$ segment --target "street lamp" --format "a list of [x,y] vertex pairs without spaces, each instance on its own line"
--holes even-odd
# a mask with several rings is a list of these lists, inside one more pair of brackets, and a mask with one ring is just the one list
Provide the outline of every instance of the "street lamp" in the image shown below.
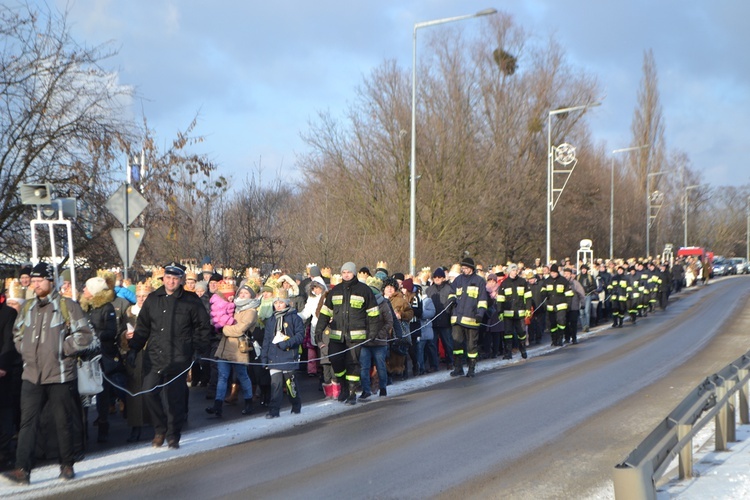
[[[588,104],[551,110],[548,113],[547,171],[547,214],[546,262],[549,266],[551,255],[551,213],[553,209],[553,170],[555,160],[551,136],[551,116],[574,111],[583,110],[601,105],[601,101]],[[568,145],[562,145],[556,149],[565,146],[567,159],[563,160],[564,164],[575,161],[574,149]]]
[[628,152],[648,148],[650,145],[642,145],[638,146],[612,150],[611,171],[611,186],[610,221],[610,260],[613,260],[613,232],[614,210],[613,199],[614,201],[614,155],[618,153],[624,152]]
[[417,52],[417,30],[422,28],[489,15],[497,13],[497,9],[489,8],[472,14],[440,19],[417,23],[414,25],[413,36],[413,51],[412,92],[411,131],[410,187],[410,275],[415,276],[416,261],[415,252],[416,228],[416,90],[417,86],[416,82]]
[[700,187],[700,185],[685,186],[684,209],[684,247],[688,247],[688,193],[690,189],[694,189]]
[[652,218],[651,214],[652,210],[652,206],[654,206],[654,201],[658,201],[660,208],[663,197],[663,193],[656,191],[653,193],[650,192],[650,181],[652,176],[656,176],[671,173],[671,170],[647,173],[646,196],[647,207],[646,220],[646,258],[648,258],[650,254],[650,227]]

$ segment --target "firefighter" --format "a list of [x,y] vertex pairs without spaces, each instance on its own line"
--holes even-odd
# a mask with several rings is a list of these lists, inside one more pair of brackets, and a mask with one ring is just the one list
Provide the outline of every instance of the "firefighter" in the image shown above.
[[316,344],[321,344],[324,335],[329,335],[329,356],[336,377],[340,380],[345,377],[348,383],[343,386],[342,393],[347,392],[345,402],[350,405],[356,404],[361,372],[359,360],[359,345],[366,341],[376,338],[378,331],[379,310],[376,298],[370,287],[358,280],[356,265],[352,262],[346,262],[341,269],[342,282],[334,286],[327,295],[321,308],[315,331]]
[[628,311],[630,315],[632,324],[636,325],[636,320],[642,310],[642,291],[643,287],[640,285],[639,278],[636,267],[631,265],[628,269],[631,289],[629,295],[627,303]]
[[625,314],[626,314],[628,297],[631,291],[630,280],[628,276],[625,272],[625,267],[621,265],[617,267],[616,273],[612,278],[610,283],[607,288],[608,293],[612,304],[613,327],[622,327]]
[[653,261],[649,261],[648,266],[649,278],[647,283],[647,287],[649,290],[649,295],[648,312],[654,312],[654,306],[658,303],[663,281],[662,282],[661,272],[656,269],[656,265]]
[[479,327],[488,307],[488,297],[485,280],[475,273],[475,264],[472,258],[466,256],[460,263],[461,274],[452,282],[454,296],[450,296],[455,302],[455,306],[451,317],[454,361],[454,370],[449,374],[453,377],[463,375],[463,359],[465,353],[468,364],[468,370],[467,377],[474,377],[478,353],[478,341]]
[[553,346],[563,346],[562,342],[567,320],[567,312],[570,307],[574,294],[569,282],[559,274],[559,266],[555,263],[550,266],[550,274],[544,283],[544,297],[548,314],[550,331]]
[[514,263],[507,266],[507,276],[498,287],[496,300],[499,319],[504,321],[504,354],[503,359],[512,359],[513,338],[518,340],[519,350],[523,359],[527,359],[526,344],[527,336],[524,327],[524,320],[529,314],[529,308],[531,296],[531,291],[526,280],[518,275],[518,266]]

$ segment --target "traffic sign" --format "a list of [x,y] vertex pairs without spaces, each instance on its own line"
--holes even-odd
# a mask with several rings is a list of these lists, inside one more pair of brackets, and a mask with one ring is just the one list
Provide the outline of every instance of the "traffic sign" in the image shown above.
[[132,186],[128,184],[124,184],[113,193],[113,195],[106,201],[105,206],[117,219],[123,226],[128,226],[141,214],[148,204],[148,201]]
[[125,268],[131,267],[138,249],[145,235],[145,230],[142,228],[129,228],[127,235],[127,248],[126,245],[126,233],[124,228],[114,228],[110,231],[120,256],[125,264]]

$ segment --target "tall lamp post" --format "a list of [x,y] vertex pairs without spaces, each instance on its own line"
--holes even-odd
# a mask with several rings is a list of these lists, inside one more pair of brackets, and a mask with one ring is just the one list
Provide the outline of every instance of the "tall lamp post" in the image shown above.
[[688,247],[688,196],[689,190],[698,188],[700,185],[685,186],[684,209],[684,247]]
[[652,207],[652,199],[656,194],[656,197],[663,196],[663,193],[655,192],[652,194],[650,191],[650,185],[651,177],[671,173],[672,169],[667,171],[662,171],[649,173],[647,174],[646,195],[647,208],[646,219],[646,259],[650,254],[650,228],[652,216],[651,217]]
[[492,7],[472,14],[440,19],[418,23],[414,24],[413,35],[412,108],[411,115],[411,147],[410,170],[410,250],[409,267],[411,276],[415,276],[416,260],[415,252],[416,230],[416,94],[417,82],[416,78],[417,58],[417,30],[422,28],[459,21],[494,14],[498,11]]
[[551,122],[552,115],[556,115],[574,111],[583,110],[601,105],[601,102],[595,102],[595,103],[555,109],[548,112],[548,118],[547,169],[547,209],[546,216],[547,220],[546,249],[546,264],[549,265],[551,257],[551,213],[553,209],[553,187],[554,153],[552,145]]
[[618,153],[634,151],[648,148],[648,145],[643,145],[639,146],[635,146],[626,148],[616,149],[612,151],[611,170],[611,182],[610,225],[610,249],[609,247],[610,260],[613,260],[613,234],[614,212],[614,206],[613,202],[614,198],[614,155]]
[[747,261],[746,265],[750,266],[750,196],[748,196],[747,203],[746,211],[747,219],[747,231],[746,235],[747,241],[747,253],[746,257]]

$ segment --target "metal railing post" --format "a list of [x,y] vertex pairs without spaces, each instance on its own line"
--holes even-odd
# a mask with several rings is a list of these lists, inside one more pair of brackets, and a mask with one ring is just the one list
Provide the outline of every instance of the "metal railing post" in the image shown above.
[[656,491],[654,482],[652,476],[654,470],[648,470],[643,466],[635,467],[624,463],[616,465],[613,478],[615,497],[616,499],[637,500],[656,500]]
[[[679,479],[691,478],[693,475],[693,466],[692,439],[690,439],[688,443],[679,451]],[[679,424],[677,427],[677,431],[678,441],[680,441],[689,435],[692,429],[692,425],[686,424]]]
[[[738,391],[739,397],[740,423],[744,425],[750,423],[750,419],[748,403],[748,383],[743,383]],[[738,374],[739,380],[743,380],[748,374],[748,369],[738,369]]]
[[733,392],[727,403],[727,442],[736,442],[736,407],[735,402],[736,398],[734,392],[733,393],[735,384],[736,386],[736,382],[733,378],[730,383],[730,387],[726,389]]
[[[714,418],[715,422],[715,451],[727,451],[727,435],[728,431],[727,418],[727,408],[725,404],[719,410]],[[727,391],[725,384],[726,381],[723,381],[717,385],[715,389],[717,403],[725,397]]]

